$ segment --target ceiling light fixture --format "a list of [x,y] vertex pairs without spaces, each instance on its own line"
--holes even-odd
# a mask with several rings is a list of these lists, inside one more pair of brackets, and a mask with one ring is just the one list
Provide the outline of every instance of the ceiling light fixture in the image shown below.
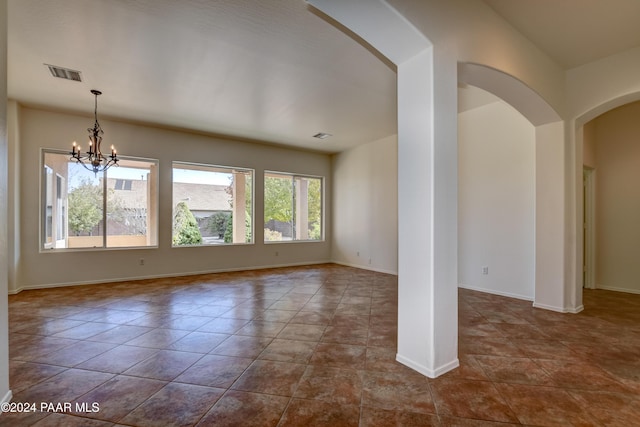
[[88,128],[89,136],[89,149],[83,156],[80,146],[77,146],[75,140],[73,143],[71,155],[77,162],[95,174],[105,171],[112,166],[117,164],[118,160],[116,152],[113,145],[111,147],[111,154],[108,156],[104,156],[101,151],[101,146],[103,131],[97,119],[97,97],[103,93],[98,90],[90,90],[95,97],[95,111],[94,109],[95,122],[93,128]]
[[312,136],[319,139],[325,139],[331,137],[332,135],[328,133],[320,132]]

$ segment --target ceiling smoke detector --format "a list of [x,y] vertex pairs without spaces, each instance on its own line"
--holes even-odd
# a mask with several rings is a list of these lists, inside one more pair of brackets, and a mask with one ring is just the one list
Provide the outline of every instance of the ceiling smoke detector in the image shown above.
[[331,137],[332,135],[328,133],[320,132],[312,136],[315,138],[321,139],[325,139]]
[[81,76],[81,72],[79,71],[61,67],[48,64],[44,64],[49,70],[54,77],[80,82],[82,81]]

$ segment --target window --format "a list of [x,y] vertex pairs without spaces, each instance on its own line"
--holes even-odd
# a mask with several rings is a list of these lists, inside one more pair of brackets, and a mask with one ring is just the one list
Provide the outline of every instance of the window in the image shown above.
[[173,218],[172,243],[174,247],[187,246],[253,243],[252,219],[253,215],[252,197],[253,193],[253,170],[247,169],[219,166],[173,162]]
[[280,241],[318,241],[323,239],[322,224],[322,178],[287,174],[274,172],[265,172],[264,217],[265,224],[264,237],[265,242]]
[[95,174],[70,159],[68,153],[43,150],[42,220],[42,249],[112,248],[157,246],[157,161],[129,158],[121,158],[118,167],[113,167],[103,173]]

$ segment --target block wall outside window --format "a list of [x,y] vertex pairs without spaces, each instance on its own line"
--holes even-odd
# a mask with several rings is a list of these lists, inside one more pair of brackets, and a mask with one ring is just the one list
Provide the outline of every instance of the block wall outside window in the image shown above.
[[43,150],[42,188],[41,195],[41,249],[77,249],[138,247],[157,246],[158,212],[157,203],[158,191],[157,178],[158,164],[157,160],[122,157],[118,166],[109,168],[106,172],[95,174],[74,161],[70,161],[69,153],[52,150]]
[[323,241],[323,178],[290,174],[278,172],[265,172],[264,219],[265,223],[264,238],[265,242],[288,241]]
[[173,200],[172,243],[173,247],[208,245],[239,244],[253,243],[253,170],[233,167],[177,162],[173,162]]

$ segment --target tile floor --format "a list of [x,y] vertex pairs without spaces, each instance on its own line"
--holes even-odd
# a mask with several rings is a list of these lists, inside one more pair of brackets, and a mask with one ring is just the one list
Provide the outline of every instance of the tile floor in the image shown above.
[[9,297],[10,333],[10,380],[15,402],[72,404],[71,410],[0,415],[0,425],[21,426],[358,426],[497,426],[514,425],[547,426],[640,426],[640,295],[585,290],[585,311],[575,316],[531,308],[531,303],[467,290],[459,291],[460,368],[431,381],[395,362],[397,283],[393,276],[329,264],[328,265],[208,275],[124,283],[28,291]]

